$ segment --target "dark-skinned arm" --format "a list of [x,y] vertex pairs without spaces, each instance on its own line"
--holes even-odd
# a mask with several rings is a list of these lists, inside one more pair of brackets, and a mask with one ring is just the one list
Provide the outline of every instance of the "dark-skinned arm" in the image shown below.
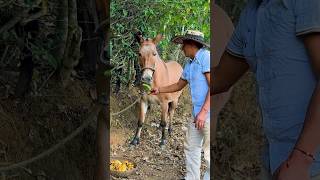
[[188,84],[186,80],[180,78],[178,82],[170,85],[168,86],[160,87],[156,87],[151,90],[152,95],[153,94],[164,93],[169,93],[179,91],[181,90]]
[[316,33],[305,36],[304,41],[305,45],[308,51],[311,62],[311,64],[318,81],[309,105],[308,112],[306,116],[304,127],[302,132],[296,145],[297,148],[305,150],[306,152],[310,152],[311,154],[315,154],[317,149],[320,144],[319,131],[320,133],[320,80],[320,50],[319,52],[320,46],[320,33]]
[[237,57],[228,53],[229,52],[225,51],[221,58],[219,65],[217,67],[213,68],[214,77],[212,85],[211,95],[213,95],[221,93],[226,92],[242,77],[249,68],[249,66],[245,60],[243,58]]
[[[201,109],[202,112],[203,110],[206,114],[209,110],[210,108],[210,88],[208,88],[208,90],[205,101]],[[204,74],[206,78],[208,84],[210,87],[210,72]]]
[[[207,93],[205,101],[200,111],[196,116],[194,121],[195,123],[195,127],[199,130],[200,130],[204,127],[205,121],[208,117],[207,116],[208,111],[209,113],[210,105],[210,88],[209,88]],[[206,78],[209,87],[210,85],[210,72],[208,72],[204,74]]]
[[309,169],[313,161],[313,158],[305,154],[311,154],[309,155],[314,156],[320,144],[319,131],[320,133],[320,83],[319,79],[320,75],[320,33],[315,33],[304,36],[304,43],[309,55],[312,67],[317,78],[317,85],[312,96],[305,119],[304,126],[302,131],[295,146],[296,149],[293,150],[290,156],[287,161],[282,164],[276,174],[278,180],[284,180],[288,179],[297,180],[308,180],[310,177],[309,173]]

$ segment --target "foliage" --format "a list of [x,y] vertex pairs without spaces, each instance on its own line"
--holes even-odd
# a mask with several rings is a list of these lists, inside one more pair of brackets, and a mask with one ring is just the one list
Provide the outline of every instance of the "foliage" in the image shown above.
[[179,47],[169,42],[173,36],[182,34],[189,29],[195,29],[204,32],[206,41],[209,42],[210,36],[210,8],[209,6],[210,0],[189,0],[183,1],[173,0],[159,0],[155,1],[147,0],[134,0],[130,1],[111,1],[111,28],[112,34],[111,47],[112,51],[111,58],[111,62],[116,68],[114,69],[124,69],[121,71],[113,71],[113,80],[120,78],[123,83],[130,83],[135,70],[134,65],[137,61],[137,52],[138,46],[132,34],[138,30],[143,32],[145,37],[154,38],[158,33],[163,34],[165,38],[160,42],[159,47],[162,53],[162,59],[172,59],[177,60],[181,58]]
[[217,4],[225,10],[233,21],[236,23],[240,15],[241,11],[243,8],[243,7],[247,1],[248,0],[235,0],[231,1],[225,0],[216,0],[216,4]]

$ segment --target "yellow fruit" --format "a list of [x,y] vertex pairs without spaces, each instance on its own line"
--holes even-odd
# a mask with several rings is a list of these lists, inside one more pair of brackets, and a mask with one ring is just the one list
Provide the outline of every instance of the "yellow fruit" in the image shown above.
[[125,164],[121,164],[119,168],[119,171],[122,172],[126,171],[127,170],[127,166]]
[[110,163],[110,170],[115,171],[124,172],[130,170],[134,168],[134,164],[132,163],[127,160],[126,160],[122,162],[118,160],[112,160]]

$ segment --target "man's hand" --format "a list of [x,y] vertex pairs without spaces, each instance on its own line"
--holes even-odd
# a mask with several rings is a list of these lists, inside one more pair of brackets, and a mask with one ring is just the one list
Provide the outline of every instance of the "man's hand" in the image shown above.
[[195,123],[195,127],[199,130],[203,129],[204,127],[207,114],[205,111],[200,111],[195,118],[194,123]]
[[288,159],[284,162],[281,165],[276,172],[274,176],[276,180],[310,180],[309,169],[312,163],[312,158],[307,156],[304,154],[296,150],[294,150]]
[[161,92],[160,91],[160,87],[155,87],[151,89],[150,94],[155,95],[160,94],[158,93],[170,93],[182,90],[187,84],[187,81],[182,79],[178,79],[180,80],[176,83],[172,84],[168,86],[162,86],[161,88]]
[[159,94],[160,92],[158,87],[155,87],[151,89],[150,94],[155,95]]

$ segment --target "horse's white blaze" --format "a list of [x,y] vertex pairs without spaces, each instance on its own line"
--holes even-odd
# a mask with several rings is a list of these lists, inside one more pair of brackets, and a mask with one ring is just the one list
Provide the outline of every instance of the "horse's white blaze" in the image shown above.
[[[150,63],[151,58],[154,58],[154,55],[152,54],[156,53],[156,49],[154,49],[154,47],[150,45],[144,45],[140,50],[140,52],[142,55],[145,61],[145,65],[143,65],[147,68],[156,68],[152,66],[154,66],[154,63]],[[153,75],[153,71],[150,69],[145,69],[143,72],[142,76],[143,78],[152,77]]]
[[149,69],[145,69],[143,72],[142,76],[143,78],[148,77],[152,77],[153,75],[153,71]]
[[153,52],[154,50],[151,45],[145,45],[140,49],[140,53],[143,54],[148,54]]

